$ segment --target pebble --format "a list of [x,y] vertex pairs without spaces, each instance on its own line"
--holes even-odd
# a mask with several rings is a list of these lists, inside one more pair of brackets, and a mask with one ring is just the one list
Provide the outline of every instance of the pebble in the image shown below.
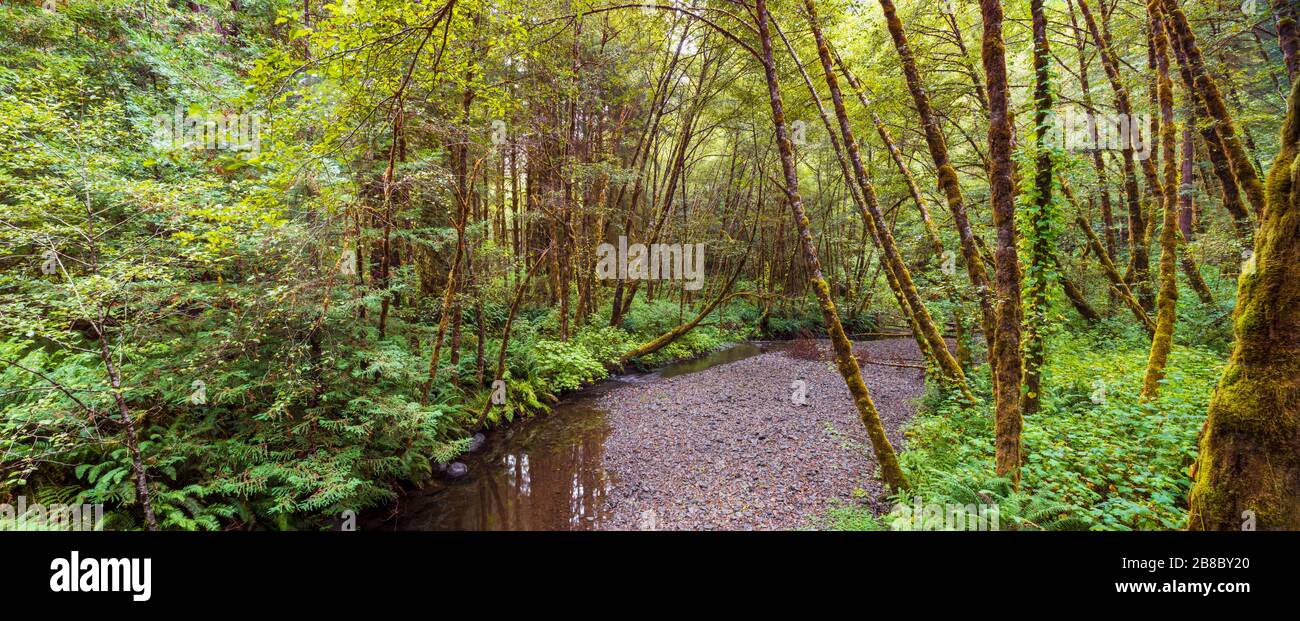
[[[612,512],[600,527],[618,530],[637,530],[643,511],[654,510],[660,530],[787,530],[812,526],[831,504],[844,498],[875,505],[882,494],[870,443],[842,377],[824,361],[797,359],[780,350],[647,385],[631,385],[600,397],[611,431],[605,443],[604,466],[617,482],[606,501]],[[862,372],[890,439],[898,451],[904,447],[900,426],[912,417],[925,386],[922,370],[864,364]],[[893,339],[860,343],[855,348],[870,360],[915,362],[921,358],[912,339]],[[791,401],[791,383],[796,380],[807,382],[807,406],[798,406]],[[852,493],[857,487],[867,492],[867,499],[856,499]],[[821,350],[829,353],[829,342],[822,341]]]

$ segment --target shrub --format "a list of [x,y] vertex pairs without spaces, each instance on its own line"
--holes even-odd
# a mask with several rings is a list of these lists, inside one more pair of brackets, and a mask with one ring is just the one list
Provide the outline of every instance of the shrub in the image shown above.
[[637,335],[653,337],[664,333],[680,324],[691,316],[691,308],[682,309],[677,302],[666,300],[661,298],[650,302],[638,300],[624,318],[622,327],[629,332]]
[[558,393],[563,391],[576,389],[584,385],[604,378],[607,374],[605,367],[582,345],[572,342],[567,343],[550,340],[541,340],[535,344],[532,354],[532,359],[549,392]]
[[[1029,522],[1050,514],[1057,527],[1089,527],[1096,530],[1168,529],[1183,527],[1190,481],[1186,471],[1197,454],[1196,436],[1204,420],[1209,398],[1224,363],[1220,352],[1176,346],[1158,402],[1146,405],[1138,401],[1148,352],[1141,334],[1121,340],[1104,328],[1098,332],[1080,335],[1061,334],[1049,340],[1049,362],[1044,371],[1044,397],[1041,413],[1025,420],[1022,441],[1026,462],[1022,467],[1022,487],[1016,494],[991,494],[1003,508],[1004,526],[1008,509],[1021,512]],[[997,491],[999,483],[993,479],[994,436],[987,373],[972,373],[972,389],[984,397],[982,407],[967,409],[929,385],[919,416],[906,426],[907,448],[899,456],[915,492],[927,502],[957,502],[973,491]],[[831,528],[858,528],[864,525],[866,508],[848,506],[827,514]]]
[[636,346],[636,340],[624,330],[616,327],[588,325],[582,328],[574,338],[575,343],[585,348],[601,364],[608,366],[618,363],[624,353]]

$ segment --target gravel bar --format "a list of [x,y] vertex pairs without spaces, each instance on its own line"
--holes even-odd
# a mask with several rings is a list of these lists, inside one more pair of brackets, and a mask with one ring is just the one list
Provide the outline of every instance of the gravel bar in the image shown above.
[[[601,397],[597,405],[606,411],[611,432],[605,443],[604,466],[616,481],[606,501],[608,516],[602,527],[617,530],[786,530],[807,527],[834,502],[880,504],[883,486],[874,478],[876,466],[869,442],[845,384],[830,362],[795,358],[784,351],[768,353],[690,374],[643,385],[624,386]],[[916,368],[863,364],[863,374],[893,445],[902,450],[901,426],[913,415],[924,385],[924,372]],[[921,358],[912,339],[890,339],[856,344],[856,352],[876,361],[914,364]],[[806,405],[794,404],[795,381],[806,382]],[[829,352],[829,341],[820,341],[821,352]]]

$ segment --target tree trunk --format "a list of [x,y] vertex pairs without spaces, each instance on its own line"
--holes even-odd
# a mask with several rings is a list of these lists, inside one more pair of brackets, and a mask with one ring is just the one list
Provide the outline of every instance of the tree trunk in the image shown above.
[[1028,286],[1025,293],[1027,310],[1024,359],[1023,415],[1028,416],[1039,412],[1041,402],[1042,372],[1046,354],[1046,332],[1049,309],[1049,289],[1056,265],[1052,259],[1055,251],[1052,246],[1054,163],[1052,153],[1047,142],[1053,103],[1050,63],[1051,59],[1047,21],[1042,0],[1031,0],[1031,10],[1034,47],[1033,59],[1036,78],[1034,95],[1035,103],[1034,125],[1035,129],[1036,173],[1034,185],[1034,204],[1028,218],[1029,229],[1028,236],[1029,265]]
[[[1114,223],[1114,207],[1112,203],[1104,160],[1100,149],[1092,149],[1091,159],[1097,175],[1098,189],[1102,214],[1103,235],[1107,254],[1111,261],[1115,261],[1118,253],[1118,246]],[[1086,38],[1079,26],[1073,8],[1073,0],[1068,1],[1071,24],[1074,31],[1079,60],[1080,87],[1085,108],[1090,111],[1094,109],[1089,76],[1089,65],[1086,50]],[[1096,135],[1092,135],[1092,139],[1095,145]]]
[[880,0],[890,34],[900,58],[909,89],[920,117],[931,156],[935,164],[939,186],[944,194],[960,238],[962,251],[969,276],[979,298],[982,315],[982,326],[988,343],[993,342],[997,324],[994,308],[992,288],[985,263],[979,251],[968,216],[956,171],[951,163],[944,137],[920,78],[911,47],[907,40],[905,31],[892,0]]
[[[538,266],[541,265],[552,248],[548,247],[537,257],[517,284],[515,292],[505,321],[494,374],[494,383],[504,378],[506,359],[513,323],[529,282],[534,274]],[[493,403],[490,397],[485,403],[484,408],[480,413],[473,428],[480,429],[484,423]]]
[[[897,144],[889,130],[866,95],[865,90],[837,53],[832,49],[832,55],[863,106],[869,113],[880,137],[885,144],[896,167],[905,181],[912,199],[916,205],[930,243],[937,257],[943,258],[946,251],[927,203]],[[953,321],[956,327],[957,337],[957,359],[962,368],[969,368],[971,361],[962,298],[953,279],[953,274],[949,274],[947,270],[941,269],[941,283],[953,307]],[[981,94],[983,88],[981,82],[980,89]]]
[[1022,411],[1021,406],[1022,353],[1021,348],[1021,278],[1017,247],[1012,155],[1013,134],[1002,28],[1004,15],[1000,0],[981,0],[980,5],[984,23],[983,56],[990,106],[989,146],[991,159],[990,176],[991,203],[997,239],[995,258],[997,305],[997,324],[990,350],[995,381],[995,427],[996,473],[1018,485],[1020,476]]
[[[778,27],[778,32],[795,62],[815,104],[841,169],[844,181],[854,203],[861,214],[865,230],[877,247],[883,246],[877,226],[867,211],[861,188],[854,180],[854,173],[841,146],[839,135],[830,120],[811,80],[788,40]],[[938,368],[939,362],[899,281],[893,263],[882,258],[880,263],[888,284],[903,317],[912,328],[912,335],[926,363]]]
[[1142,324],[1149,334],[1154,334],[1155,324],[1139,301],[1134,295],[1115,265],[1107,256],[1089,221],[1084,216],[1080,215],[1076,218],[1076,223],[1087,237],[1089,246],[1097,257],[1114,291]]
[[1279,43],[1283,53],[1289,77],[1293,84],[1300,79],[1300,27],[1297,26],[1296,11],[1294,3],[1287,0],[1273,0],[1272,5],[1276,14]]
[[1157,399],[1171,349],[1176,316],[1178,293],[1177,283],[1179,230],[1178,225],[1178,202],[1173,190],[1179,186],[1179,168],[1177,160],[1177,130],[1174,115],[1174,96],[1169,64],[1168,39],[1160,23],[1164,20],[1158,0],[1148,0],[1147,9],[1150,20],[1157,70],[1157,95],[1161,119],[1160,144],[1164,167],[1164,187],[1168,191],[1161,193],[1163,217],[1161,236],[1161,251],[1157,305],[1156,331],[1152,341],[1141,396],[1144,401],[1153,401]]
[[[1204,124],[1200,130],[1207,154],[1220,185],[1222,204],[1234,221],[1236,231],[1244,249],[1249,249],[1253,244],[1254,225],[1247,210],[1243,205],[1238,184],[1229,161],[1221,138],[1213,125]],[[1197,86],[1188,61],[1182,48],[1176,44],[1170,47],[1178,61],[1182,82],[1188,94],[1196,91]],[[1196,118],[1209,119],[1210,115],[1203,99],[1199,97],[1190,97]]]
[[1189,528],[1196,530],[1239,530],[1246,520],[1265,530],[1300,530],[1300,167],[1295,166],[1300,148],[1300,80],[1294,83],[1280,144],[1281,150],[1268,176],[1268,199],[1253,256],[1241,275],[1235,319],[1236,343],[1228,366],[1213,396],[1201,438],[1190,498]]
[[849,389],[872,444],[883,481],[892,491],[899,492],[908,490],[908,484],[862,376],[832,299],[829,287],[823,277],[808,220],[800,195],[792,144],[788,137],[776,65],[773,56],[767,4],[766,0],[755,0],[755,11],[762,53],[762,60],[788,200],[800,238],[809,280],[815,291],[834,350],[837,366]]
[[1170,17],[1165,22],[1175,48],[1181,49],[1180,60],[1185,59],[1196,86],[1192,91],[1196,97],[1205,103],[1209,116],[1216,122],[1216,130],[1222,141],[1236,180],[1258,215],[1262,216],[1265,205],[1265,191],[1259,176],[1246,151],[1218,84],[1205,67],[1201,51],[1187,18],[1176,0],[1164,0],[1164,6]]
[[[1148,224],[1142,209],[1137,180],[1133,144],[1124,144],[1122,150],[1124,176],[1129,215],[1130,262],[1126,282],[1131,282],[1144,308],[1151,308],[1152,298],[1148,276],[1149,268],[1149,259],[1146,241]],[[1080,10],[1099,50],[1102,63],[1115,95],[1116,110],[1130,121],[1130,125],[1135,131],[1137,119],[1134,115],[1130,94],[1123,82],[1119,67],[1119,62],[1110,45],[1109,38],[1099,27],[1086,0],[1077,0]],[[1148,175],[1148,182],[1154,177],[1153,173]]]
[[153,508],[151,494],[148,488],[147,473],[139,446],[137,428],[131,411],[123,396],[121,375],[120,370],[114,361],[108,345],[109,340],[104,329],[108,315],[102,307],[98,312],[98,319],[92,322],[100,347],[99,352],[101,360],[109,377],[113,398],[121,418],[120,422],[125,432],[125,442],[131,457],[136,491],[143,509],[148,530],[156,532],[159,528]]
[[814,0],[803,0],[817,47],[824,74],[848,157],[865,200],[866,211],[861,215],[874,223],[884,259],[890,265],[919,327],[939,365],[939,369],[945,380],[969,402],[974,403],[975,399],[969,388],[962,368],[950,351],[941,332],[935,324],[914,283],[909,270],[898,249],[889,225],[881,211],[875,190],[862,163],[856,140],[851,127],[828,47],[818,22]]

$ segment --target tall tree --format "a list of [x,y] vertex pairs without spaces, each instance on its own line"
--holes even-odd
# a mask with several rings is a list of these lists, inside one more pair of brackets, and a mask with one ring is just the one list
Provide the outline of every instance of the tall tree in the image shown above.
[[1035,136],[1036,170],[1026,232],[1029,258],[1026,297],[1027,313],[1024,353],[1023,415],[1037,414],[1041,403],[1042,381],[1042,367],[1045,363],[1047,316],[1049,309],[1049,295],[1055,269],[1053,239],[1055,226],[1053,212],[1055,174],[1054,155],[1047,141],[1055,121],[1052,117],[1053,93],[1050,64],[1051,60],[1047,18],[1044,9],[1044,0],[1031,0],[1031,18],[1034,44],[1035,98]]
[[934,321],[915,286],[909,269],[903,259],[881,209],[874,187],[863,164],[847,113],[829,49],[819,24],[814,0],[804,0],[804,6],[817,46],[824,74],[849,160],[852,164],[855,177],[865,199],[866,212],[863,216],[873,222],[878,234],[884,260],[889,263],[934,356],[939,363],[941,375],[969,402],[974,402],[962,368],[948,348],[946,341]]
[[1013,128],[1010,113],[1010,97],[1002,29],[1004,16],[1001,0],[981,0],[980,7],[984,22],[982,54],[990,106],[989,145],[991,162],[990,175],[991,200],[997,243],[995,252],[997,323],[991,347],[995,389],[995,441],[997,474],[1018,483],[1020,474],[1022,413],[1021,406],[1021,383],[1023,368],[1021,345],[1021,273],[1017,248],[1012,154]]
[[939,187],[944,195],[958,232],[969,278],[977,293],[982,313],[982,324],[986,341],[992,344],[997,325],[992,288],[985,262],[976,241],[957,173],[951,162],[947,144],[925,88],[903,25],[892,0],[879,0],[884,13],[887,27],[899,56],[908,87],[918,113],[927,144],[936,169]]
[[[1144,307],[1151,308],[1152,298],[1149,277],[1149,257],[1146,243],[1148,222],[1142,208],[1136,173],[1134,146],[1131,142],[1121,147],[1126,199],[1128,204],[1129,222],[1130,259],[1128,271],[1132,274],[1132,279],[1126,279],[1135,290]],[[1112,47],[1107,32],[1100,27],[1086,0],[1077,0],[1080,11],[1099,51],[1103,67],[1115,94],[1115,106],[1122,119],[1126,120],[1132,132],[1138,129],[1139,117],[1135,116],[1130,92],[1123,80],[1119,60]],[[1147,175],[1148,182],[1152,180],[1154,171]],[[1149,160],[1143,160],[1143,165],[1152,165]]]
[[1216,130],[1221,139],[1238,185],[1242,188],[1257,215],[1262,215],[1266,204],[1265,189],[1243,143],[1235,120],[1229,110],[1218,83],[1206,68],[1201,50],[1189,21],[1176,0],[1163,0],[1165,9],[1171,18],[1165,21],[1174,47],[1180,49],[1179,60],[1185,60],[1196,86],[1192,93],[1205,104],[1209,115],[1215,123]]
[[761,47],[761,56],[783,174],[786,195],[800,240],[808,278],[816,296],[832,342],[837,367],[848,387],[873,447],[883,480],[890,489],[901,491],[908,488],[907,479],[898,462],[895,451],[886,434],[878,412],[861,375],[861,371],[832,299],[830,287],[824,278],[802,199],[799,193],[799,183],[792,145],[787,129],[777,69],[773,55],[767,0],[755,0],[755,14]]
[[1179,166],[1177,160],[1177,125],[1174,115],[1173,83],[1170,77],[1170,60],[1168,52],[1168,39],[1161,23],[1164,19],[1159,0],[1148,0],[1147,9],[1150,21],[1157,69],[1157,92],[1160,114],[1160,144],[1165,176],[1163,184],[1167,191],[1162,193],[1162,211],[1161,250],[1157,306],[1156,331],[1153,337],[1141,395],[1144,400],[1153,400],[1159,395],[1160,383],[1164,376],[1172,344],[1178,294],[1177,282],[1179,230],[1178,225],[1178,200],[1174,191],[1179,185]]
[[1188,527],[1194,530],[1239,530],[1247,521],[1263,529],[1300,530],[1300,165],[1300,80],[1293,85],[1280,142],[1282,148],[1268,175],[1268,202],[1253,253],[1241,276],[1235,315],[1235,345],[1228,365],[1211,400],[1208,416],[1199,441],[1199,454],[1194,469]]

